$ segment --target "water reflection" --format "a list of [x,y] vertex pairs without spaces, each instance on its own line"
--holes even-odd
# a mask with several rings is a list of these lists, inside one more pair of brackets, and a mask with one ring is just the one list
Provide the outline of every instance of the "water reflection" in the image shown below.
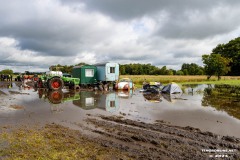
[[127,91],[129,90],[118,90],[117,91],[116,90],[118,97],[128,99],[128,98],[132,98],[133,94],[134,91],[132,90]]
[[[50,91],[43,89],[39,89],[38,92],[39,98],[46,100],[50,103],[55,104],[59,104],[68,101],[72,101],[73,105],[80,107],[85,110],[89,110],[97,108],[111,112],[115,112],[119,110],[119,99],[122,98],[127,99],[133,97],[133,91],[129,92],[124,91],[114,92],[106,92],[108,93],[102,92],[85,91],[75,92],[67,92],[63,93],[62,91]],[[220,111],[224,111],[230,115],[236,118],[240,119],[240,90],[238,87],[234,88],[230,86],[226,85],[218,85],[214,86],[210,85],[185,85],[185,90],[192,89],[194,94],[202,94],[201,106],[210,106],[215,108]],[[157,94],[151,93],[142,93],[143,97],[145,101],[153,102],[158,103],[163,101],[163,99],[169,102],[174,103],[178,100],[188,100],[182,98],[182,94],[167,94],[155,93]],[[188,98],[190,101],[192,100]]]
[[229,115],[233,116],[238,119],[240,119],[240,87],[238,86],[222,85],[216,85],[214,88],[210,87],[206,88],[203,95],[202,102],[202,106],[211,106],[215,108],[220,111],[224,111],[228,113]]
[[143,93],[143,95],[144,99],[150,102],[158,103],[162,101],[162,95],[159,93],[155,93],[145,92],[147,93]]
[[116,92],[106,92],[108,93],[102,92],[101,92],[83,91],[82,91],[79,93],[80,97],[78,100],[74,100],[73,103],[75,105],[85,110],[89,110],[97,108],[108,111],[109,112],[114,112],[118,110],[119,108],[119,98]]
[[166,94],[162,93],[163,98],[169,102],[173,103],[177,100],[181,99],[182,93],[170,94]]
[[35,91],[38,89],[33,87],[32,82],[32,81],[28,79],[24,79],[21,84],[21,88],[25,90],[29,90],[34,88]]
[[9,89],[13,87],[13,83],[11,82],[5,82],[5,83],[0,81],[0,88],[7,89]]
[[[58,104],[63,103],[69,101],[71,101],[73,105],[80,107],[85,110],[89,110],[97,108],[108,111],[109,112],[114,112],[118,110],[119,108],[119,96],[118,92],[101,92],[87,91],[73,92],[75,91],[68,92],[64,92],[60,90],[53,91],[45,89],[38,89],[38,92],[39,98],[52,104]],[[129,96],[129,94],[125,94],[127,95],[123,97]]]
[[[38,89],[37,92],[33,92],[33,89],[24,89],[21,82],[14,82],[12,88],[5,87],[0,89],[0,109],[9,112],[0,112],[0,117],[6,117],[1,119],[1,123],[9,121],[18,121],[22,118],[26,118],[26,121],[29,121],[29,117],[28,113],[40,121],[46,120],[50,121],[53,119],[66,122],[66,121],[77,122],[91,112],[92,115],[97,114],[109,115],[109,112],[114,112],[113,115],[123,115],[130,119],[153,123],[156,120],[163,120],[179,126],[190,126],[198,128],[204,131],[210,131],[215,133],[219,133],[223,135],[231,135],[236,136],[240,135],[239,125],[240,123],[240,92],[236,88],[205,85],[185,86],[185,89],[193,88],[193,94],[185,92],[181,95],[175,94],[149,94],[141,93],[139,89],[134,92],[100,92],[88,91],[72,92],[66,89],[62,91],[49,91],[45,89]],[[9,104],[24,106],[24,110],[17,110],[9,109]],[[49,112],[49,108],[56,113],[55,111],[61,111],[61,114],[51,114],[54,112]]]
[[[80,107],[85,110],[89,110],[97,108],[110,112],[114,112],[118,111],[120,106],[119,102],[122,98],[131,100],[135,103],[133,96],[133,92],[126,92],[122,91],[116,92],[96,92],[90,91],[70,92],[54,91],[50,91],[43,89],[39,89],[38,92],[39,98],[47,101],[52,104],[58,104],[69,101],[74,105]],[[185,89],[193,88],[194,92],[192,95],[196,95],[196,94],[201,96],[200,102],[202,106],[206,107],[207,106],[213,107],[220,111],[224,111],[235,118],[240,119],[240,98],[239,93],[240,89],[233,88],[225,85],[221,86],[215,85],[217,86],[207,85],[201,85],[187,86],[186,84]],[[166,102],[175,103],[179,100],[186,100],[188,101],[185,103],[192,103],[192,99],[188,96],[187,96],[187,100],[186,95],[190,95],[192,94],[179,94],[147,93],[142,93],[144,100],[150,102],[159,103],[165,100]],[[184,96],[184,98],[181,97]]]
[[76,92],[71,92],[63,93],[63,91],[59,90],[54,91],[43,89],[38,89],[38,94],[40,99],[48,100],[49,103],[55,104],[59,104],[64,102],[76,100],[80,99],[80,97],[78,93]]
[[193,96],[195,94],[202,94],[204,92],[205,88],[212,88],[215,86],[211,84],[184,84],[182,85],[183,91],[185,94],[191,95]]

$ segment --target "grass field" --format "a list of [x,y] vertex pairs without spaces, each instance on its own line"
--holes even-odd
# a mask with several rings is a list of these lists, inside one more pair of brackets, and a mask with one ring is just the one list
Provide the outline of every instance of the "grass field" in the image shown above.
[[174,82],[182,84],[227,84],[236,85],[240,85],[240,76],[222,76],[221,80],[219,82],[217,78],[218,77],[211,77],[211,79],[209,80],[207,80],[207,76],[179,76],[173,75],[175,76],[165,75],[156,75],[158,76],[150,75],[121,75],[120,78],[129,78],[133,80],[133,81],[137,86],[142,85],[145,79],[147,83],[148,82],[154,82],[154,81],[163,83],[164,84],[171,83],[169,82]]

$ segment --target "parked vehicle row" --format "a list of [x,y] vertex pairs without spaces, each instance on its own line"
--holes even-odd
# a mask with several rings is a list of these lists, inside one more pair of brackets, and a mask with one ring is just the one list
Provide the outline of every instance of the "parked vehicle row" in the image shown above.
[[91,87],[92,88],[97,88],[101,90],[109,90],[110,85],[112,85],[114,90],[116,81],[118,81],[119,77],[119,64],[117,63],[103,63],[101,64],[91,65],[75,66],[72,71],[72,75],[63,74],[61,71],[49,71],[42,75],[39,79],[36,84],[36,87],[41,88],[47,88],[53,90],[61,90],[64,86],[68,86],[71,89],[80,89],[80,87],[87,88]]

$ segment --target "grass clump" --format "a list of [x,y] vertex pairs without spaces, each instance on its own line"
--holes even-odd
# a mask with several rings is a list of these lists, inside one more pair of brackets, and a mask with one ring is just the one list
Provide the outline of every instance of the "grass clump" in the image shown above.
[[56,124],[50,124],[52,125],[47,125],[42,129],[29,129],[25,127],[23,128],[14,130],[10,132],[8,131],[4,131],[0,133],[0,157],[7,160],[37,159],[40,160],[55,160],[62,159],[66,160],[79,159],[121,159],[131,159],[128,156],[115,149],[111,149],[103,146],[82,136],[79,131],[75,131]]

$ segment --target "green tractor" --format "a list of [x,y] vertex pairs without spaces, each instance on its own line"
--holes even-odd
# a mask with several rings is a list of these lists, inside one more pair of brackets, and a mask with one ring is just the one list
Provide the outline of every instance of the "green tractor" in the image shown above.
[[68,86],[70,90],[71,89],[79,89],[80,79],[78,78],[73,78],[68,76],[64,76],[62,72],[60,71],[48,71],[40,77],[36,84],[36,87],[41,88],[47,88],[51,90],[61,90],[64,86]]

